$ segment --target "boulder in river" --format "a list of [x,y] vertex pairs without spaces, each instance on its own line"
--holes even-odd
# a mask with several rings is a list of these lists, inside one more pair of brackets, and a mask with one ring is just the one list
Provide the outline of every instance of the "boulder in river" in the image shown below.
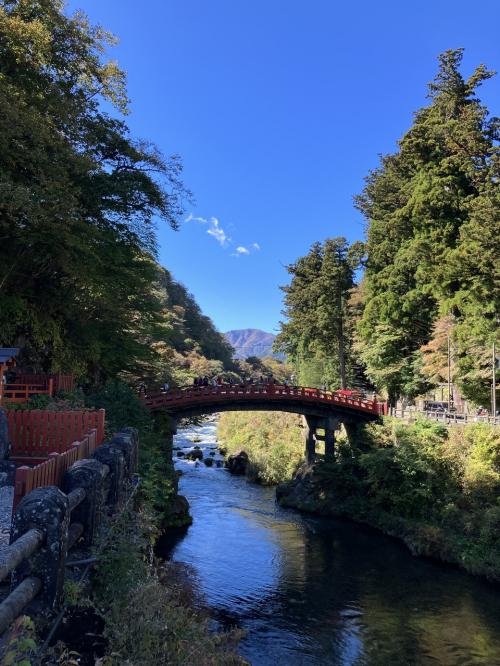
[[204,463],[207,467],[211,467],[213,464],[214,463],[213,458],[209,457],[204,459]]
[[226,462],[226,466],[228,470],[231,474],[238,475],[243,475],[246,473],[249,461],[248,454],[242,450],[237,453],[233,455],[229,456]]
[[178,456],[176,457],[184,457],[185,455],[185,453],[183,451],[179,450],[176,455]]
[[203,460],[203,454],[202,450],[198,448],[198,449],[195,448],[190,451],[186,454],[186,458],[190,460]]
[[186,498],[181,495],[175,495],[169,504],[168,508],[163,515],[162,526],[165,530],[168,527],[179,527],[189,525],[193,522],[189,512],[189,504]]

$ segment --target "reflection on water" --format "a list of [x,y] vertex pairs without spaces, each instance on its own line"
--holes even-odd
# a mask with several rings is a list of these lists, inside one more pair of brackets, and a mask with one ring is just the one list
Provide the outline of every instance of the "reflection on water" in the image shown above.
[[[176,465],[184,472],[179,488],[188,498],[194,520],[186,535],[173,547],[172,558],[195,566],[202,590],[215,618],[224,626],[239,625],[249,632],[241,644],[241,652],[253,665],[328,665],[385,666],[404,664],[473,665],[500,666],[500,588],[439,564],[413,558],[401,544],[367,528],[346,522],[309,517],[277,507],[273,490],[246,483],[244,479],[230,476],[224,469],[178,459]],[[216,445],[214,422],[199,427],[180,430],[174,445],[186,449],[193,447],[193,438],[197,437],[206,457]]]

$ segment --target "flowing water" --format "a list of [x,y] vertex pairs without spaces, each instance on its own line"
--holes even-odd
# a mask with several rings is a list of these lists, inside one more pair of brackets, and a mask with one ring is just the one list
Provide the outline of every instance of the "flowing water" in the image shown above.
[[[412,557],[403,545],[368,528],[344,521],[311,517],[276,506],[273,490],[248,483],[242,477],[232,477],[226,470],[176,458],[176,466],[183,471],[179,489],[190,501],[194,523],[171,550],[172,559],[191,564],[197,572],[198,582],[213,616],[221,627],[239,626],[248,632],[240,645],[240,653],[253,665],[366,665],[389,666],[403,664],[473,665],[500,666],[500,587],[472,577],[451,567]],[[193,439],[198,438],[205,457],[214,452],[216,444],[216,423],[211,421],[202,426],[185,428],[176,435],[174,445],[187,451],[194,446]]]

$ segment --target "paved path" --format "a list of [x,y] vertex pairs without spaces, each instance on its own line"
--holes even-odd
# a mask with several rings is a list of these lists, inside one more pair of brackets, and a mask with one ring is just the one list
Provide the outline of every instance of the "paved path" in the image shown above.
[[13,491],[14,490],[13,486],[4,486],[0,488],[0,548],[5,545],[8,545],[10,536],[11,519],[12,515]]

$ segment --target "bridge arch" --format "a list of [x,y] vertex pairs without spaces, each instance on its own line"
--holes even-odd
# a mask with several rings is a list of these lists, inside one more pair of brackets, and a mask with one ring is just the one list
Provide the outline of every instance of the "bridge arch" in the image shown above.
[[[314,458],[317,440],[325,440],[325,455],[333,455],[335,443],[335,432],[341,423],[348,424],[376,420],[385,410],[385,404],[379,402],[314,388],[269,384],[242,384],[238,385],[222,384],[215,386],[194,386],[172,391],[154,393],[143,396],[144,404],[152,411],[161,411],[167,413],[176,420],[187,417],[229,411],[279,411],[295,413],[304,416],[304,433],[306,458],[309,462]],[[318,430],[324,430],[324,435],[320,434]]]

